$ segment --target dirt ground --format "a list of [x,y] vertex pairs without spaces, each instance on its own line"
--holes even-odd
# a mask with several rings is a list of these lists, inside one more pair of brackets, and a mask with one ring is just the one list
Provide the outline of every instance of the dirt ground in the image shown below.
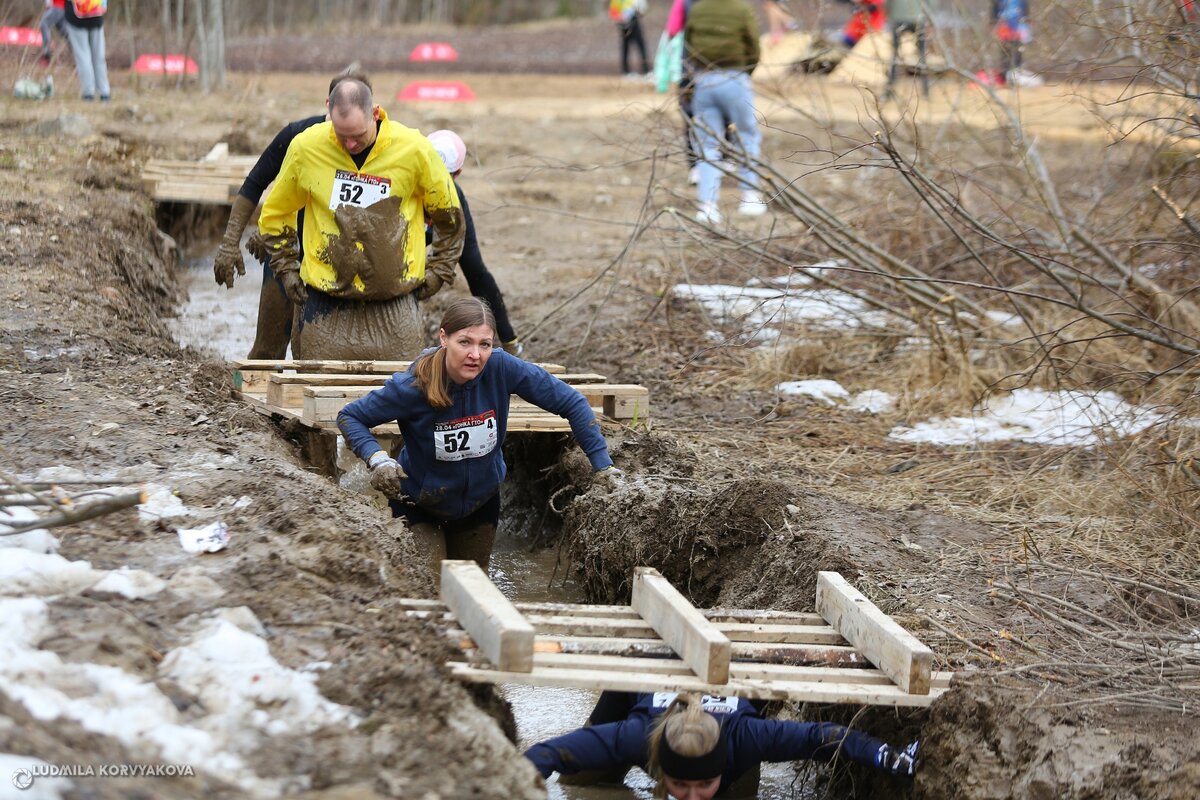
[[[479,97],[474,103],[403,105],[392,100],[410,75],[376,70],[377,92],[394,118],[425,131],[451,126],[470,148],[462,185],[471,202],[483,249],[532,357],[651,387],[653,429],[606,431],[629,484],[612,496],[589,490],[574,457],[540,441],[513,441],[506,511],[544,546],[563,546],[594,602],[627,600],[632,566],[657,566],[699,604],[810,610],[817,570],[838,569],[935,648],[940,668],[962,672],[953,690],[927,712],[869,712],[857,722],[892,739],[920,733],[925,763],[910,795],[925,798],[1190,798],[1200,795],[1200,746],[1194,712],[1090,702],[1094,685],[1070,685],[1042,674],[1045,661],[1060,662],[1062,631],[994,589],[1004,580],[1052,573],[1028,560],[1029,542],[1060,523],[1005,517],[938,500],[938,486],[906,487],[874,504],[858,502],[848,484],[888,494],[888,474],[836,471],[833,458],[852,422],[820,408],[787,408],[763,388],[713,380],[722,362],[705,358],[706,319],[668,293],[684,250],[660,245],[622,252],[651,210],[690,208],[673,101],[644,85],[606,76],[456,73]],[[316,683],[323,697],[354,710],[359,722],[282,735],[248,733],[239,746],[262,787],[210,770],[184,780],[160,778],[81,782],[78,797],[232,797],[281,793],[304,797],[535,798],[546,791],[511,743],[512,721],[496,694],[459,685],[440,666],[452,652],[437,632],[399,612],[397,598],[430,595],[430,576],[414,561],[407,537],[368,501],[306,465],[295,436],[231,399],[230,372],[210,353],[176,345],[165,322],[182,307],[177,246],[202,253],[214,220],[159,211],[141,189],[140,166],[150,157],[198,158],[223,139],[257,153],[282,124],[319,110],[327,74],[234,73],[229,88],[211,95],[146,86],[116,73],[111,105],[82,104],[69,89],[47,104],[0,99],[0,257],[8,268],[0,324],[0,462],[7,477],[63,464],[91,475],[170,487],[201,523],[222,518],[231,525],[231,547],[220,553],[195,557],[180,551],[173,520],[147,521],[131,510],[63,529],[61,555],[104,569],[138,568],[167,580],[168,590],[144,601],[93,591],[61,596],[50,603],[54,634],[39,644],[65,661],[112,665],[158,687],[178,708],[182,725],[204,713],[202,698],[163,675],[162,656],[192,636],[217,608],[249,608],[281,664],[331,663]],[[33,754],[51,763],[157,761],[155,749],[35,716],[0,690],[0,753]],[[858,91],[807,82],[782,100],[763,92],[770,119],[764,152],[784,151],[783,125],[819,139],[824,133],[797,105],[812,103],[850,121],[865,116]],[[1051,87],[1028,95],[1028,114],[1044,115],[1046,140],[1086,138],[1090,126]],[[1099,615],[1148,599],[1135,588],[1115,600],[1110,587],[1054,572],[1064,591]],[[902,787],[861,781],[838,796],[901,797]],[[718,261],[687,264],[696,283],[728,279]],[[9,84],[26,66],[8,61],[0,70]],[[555,503],[562,517],[544,513],[549,494],[567,486]],[[781,447],[808,454],[808,461],[780,460]],[[913,450],[882,444],[897,464]],[[76,114],[89,130],[72,134]],[[838,717],[837,708],[802,711]]]

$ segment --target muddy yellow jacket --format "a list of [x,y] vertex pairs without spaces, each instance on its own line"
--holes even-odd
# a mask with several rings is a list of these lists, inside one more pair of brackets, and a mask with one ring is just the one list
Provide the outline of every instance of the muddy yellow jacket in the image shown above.
[[304,283],[332,295],[346,299],[384,300],[412,292],[424,282],[426,274],[425,224],[427,216],[435,232],[428,270],[450,285],[463,246],[465,224],[451,177],[431,143],[417,131],[392,121],[380,108],[381,121],[375,143],[360,170],[335,137],[331,122],[316,124],[294,137],[259,218],[259,231],[271,248],[272,266],[277,273],[297,268],[297,211],[304,211],[302,258],[298,266]]

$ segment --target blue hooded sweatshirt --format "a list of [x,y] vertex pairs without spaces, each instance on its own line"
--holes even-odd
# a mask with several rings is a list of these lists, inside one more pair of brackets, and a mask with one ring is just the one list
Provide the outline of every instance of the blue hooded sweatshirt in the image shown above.
[[[877,767],[883,741],[833,723],[806,723],[762,719],[749,701],[740,698],[705,695],[702,700],[703,708],[715,717],[721,725],[727,751],[725,765],[718,793],[725,790],[742,775],[762,762],[783,762],[804,759],[829,761],[838,753],[857,764]],[[648,759],[647,739],[653,720],[664,712],[677,695],[664,693],[637,693],[637,701],[625,720],[581,728],[530,747],[525,754],[545,779],[556,771],[562,774],[636,766],[646,770]]]
[[[365,461],[382,449],[369,429],[394,421],[398,424],[405,444],[398,460],[407,476],[402,482],[403,492],[425,511],[448,520],[465,518],[494,496],[507,473],[502,451],[512,394],[570,421],[572,432],[596,471],[613,465],[592,408],[583,395],[542,368],[497,349],[492,352],[481,373],[463,385],[450,383],[451,408],[433,409],[416,382],[412,366],[408,372],[394,374],[384,386],[343,407],[336,421],[350,448]],[[436,348],[422,354],[421,359],[435,352]]]

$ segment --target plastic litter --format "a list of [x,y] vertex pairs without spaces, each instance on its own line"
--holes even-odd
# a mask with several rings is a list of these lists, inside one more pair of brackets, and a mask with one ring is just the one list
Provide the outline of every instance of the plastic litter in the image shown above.
[[199,528],[189,529],[178,528],[177,532],[182,547],[187,553],[217,552],[225,548],[229,540],[228,526],[223,522],[218,521]]

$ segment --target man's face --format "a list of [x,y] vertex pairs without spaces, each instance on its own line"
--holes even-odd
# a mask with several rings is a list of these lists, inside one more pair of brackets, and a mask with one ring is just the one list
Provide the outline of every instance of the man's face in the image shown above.
[[335,108],[330,110],[330,117],[335,135],[339,142],[349,154],[356,155],[374,143],[377,135],[376,122],[378,111],[377,106],[369,116],[357,107],[353,107],[343,114],[339,113]]

